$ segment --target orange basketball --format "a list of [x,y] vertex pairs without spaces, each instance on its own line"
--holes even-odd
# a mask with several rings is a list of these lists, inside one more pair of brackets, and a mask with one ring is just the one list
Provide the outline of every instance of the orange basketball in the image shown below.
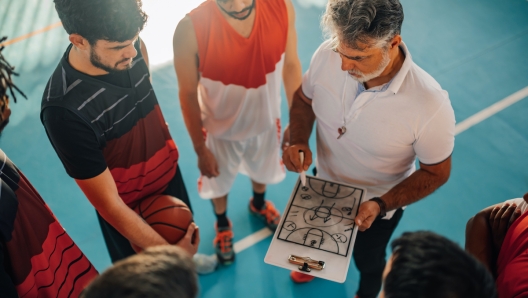
[[[158,233],[170,244],[174,244],[184,237],[188,227],[193,220],[193,217],[191,212],[187,205],[182,201],[172,196],[166,195],[155,195],[141,200],[133,210],[138,214]],[[141,252],[141,248],[132,244],[132,248],[137,252]]]

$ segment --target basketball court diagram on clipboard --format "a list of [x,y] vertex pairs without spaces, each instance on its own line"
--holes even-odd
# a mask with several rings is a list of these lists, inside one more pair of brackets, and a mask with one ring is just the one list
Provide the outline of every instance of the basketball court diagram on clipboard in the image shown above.
[[266,254],[264,261],[269,264],[291,270],[298,270],[306,274],[333,281],[343,283],[346,278],[358,229],[355,219],[359,211],[359,206],[368,191],[364,188],[310,176],[306,176],[306,185],[302,186],[300,178],[297,180]]
[[322,180],[315,177],[307,176],[307,181],[305,186],[298,184],[286,209],[281,223],[276,234],[277,239],[318,250],[346,257],[351,253],[355,224],[354,220],[357,214],[364,190],[359,188]]

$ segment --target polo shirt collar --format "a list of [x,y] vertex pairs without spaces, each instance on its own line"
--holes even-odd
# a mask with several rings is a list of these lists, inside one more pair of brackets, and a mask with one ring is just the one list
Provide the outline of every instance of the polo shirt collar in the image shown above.
[[400,45],[400,46],[403,51],[405,55],[405,59],[403,63],[401,68],[391,81],[390,85],[388,86],[387,91],[389,91],[395,94],[398,92],[413,63],[412,60],[411,54],[409,53],[408,49],[403,41],[402,41]]

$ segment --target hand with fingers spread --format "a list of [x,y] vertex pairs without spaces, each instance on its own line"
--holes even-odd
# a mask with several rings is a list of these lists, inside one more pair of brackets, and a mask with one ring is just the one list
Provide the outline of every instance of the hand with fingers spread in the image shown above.
[[517,209],[516,204],[509,204],[507,203],[502,205],[502,207],[496,206],[492,211],[489,218],[489,222],[491,229],[493,245],[496,253],[498,253],[501,248],[508,229],[511,223],[521,215],[521,210]]
[[359,231],[364,231],[371,227],[372,224],[381,212],[379,204],[373,201],[366,201],[361,204],[359,208],[358,214],[355,219],[355,223],[358,225]]
[[[307,171],[312,162],[312,153],[308,145],[309,144],[296,144],[288,147],[283,153],[283,162],[286,167],[289,171],[298,172]],[[304,152],[304,164],[301,166],[300,151]]]
[[197,252],[200,240],[199,229],[199,228],[193,221],[189,226],[185,235],[181,240],[176,243],[176,245],[180,247],[186,251],[190,256],[193,256]]
[[218,164],[215,157],[209,149],[205,146],[204,146],[197,150],[198,162],[198,166],[202,175],[208,177],[206,178],[210,178],[217,177],[219,174]]

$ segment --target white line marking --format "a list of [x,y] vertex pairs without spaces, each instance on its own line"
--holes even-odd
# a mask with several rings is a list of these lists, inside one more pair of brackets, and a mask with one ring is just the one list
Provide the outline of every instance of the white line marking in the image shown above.
[[524,88],[507,97],[483,110],[466,119],[460,123],[455,127],[455,134],[457,135],[475,125],[481,122],[495,114],[499,112],[513,104],[527,97],[528,95],[528,86]]
[[271,230],[266,227],[254,233],[249,235],[242,239],[238,241],[234,244],[234,250],[237,254],[238,253],[250,247],[264,239],[273,234]]
[[[528,86],[522,89],[479,112],[459,123],[455,128],[455,136],[475,125],[481,122],[517,102],[527,97],[528,97]],[[234,243],[234,249],[236,253],[238,253],[254,245],[264,239],[273,234],[268,228],[264,228]]]

